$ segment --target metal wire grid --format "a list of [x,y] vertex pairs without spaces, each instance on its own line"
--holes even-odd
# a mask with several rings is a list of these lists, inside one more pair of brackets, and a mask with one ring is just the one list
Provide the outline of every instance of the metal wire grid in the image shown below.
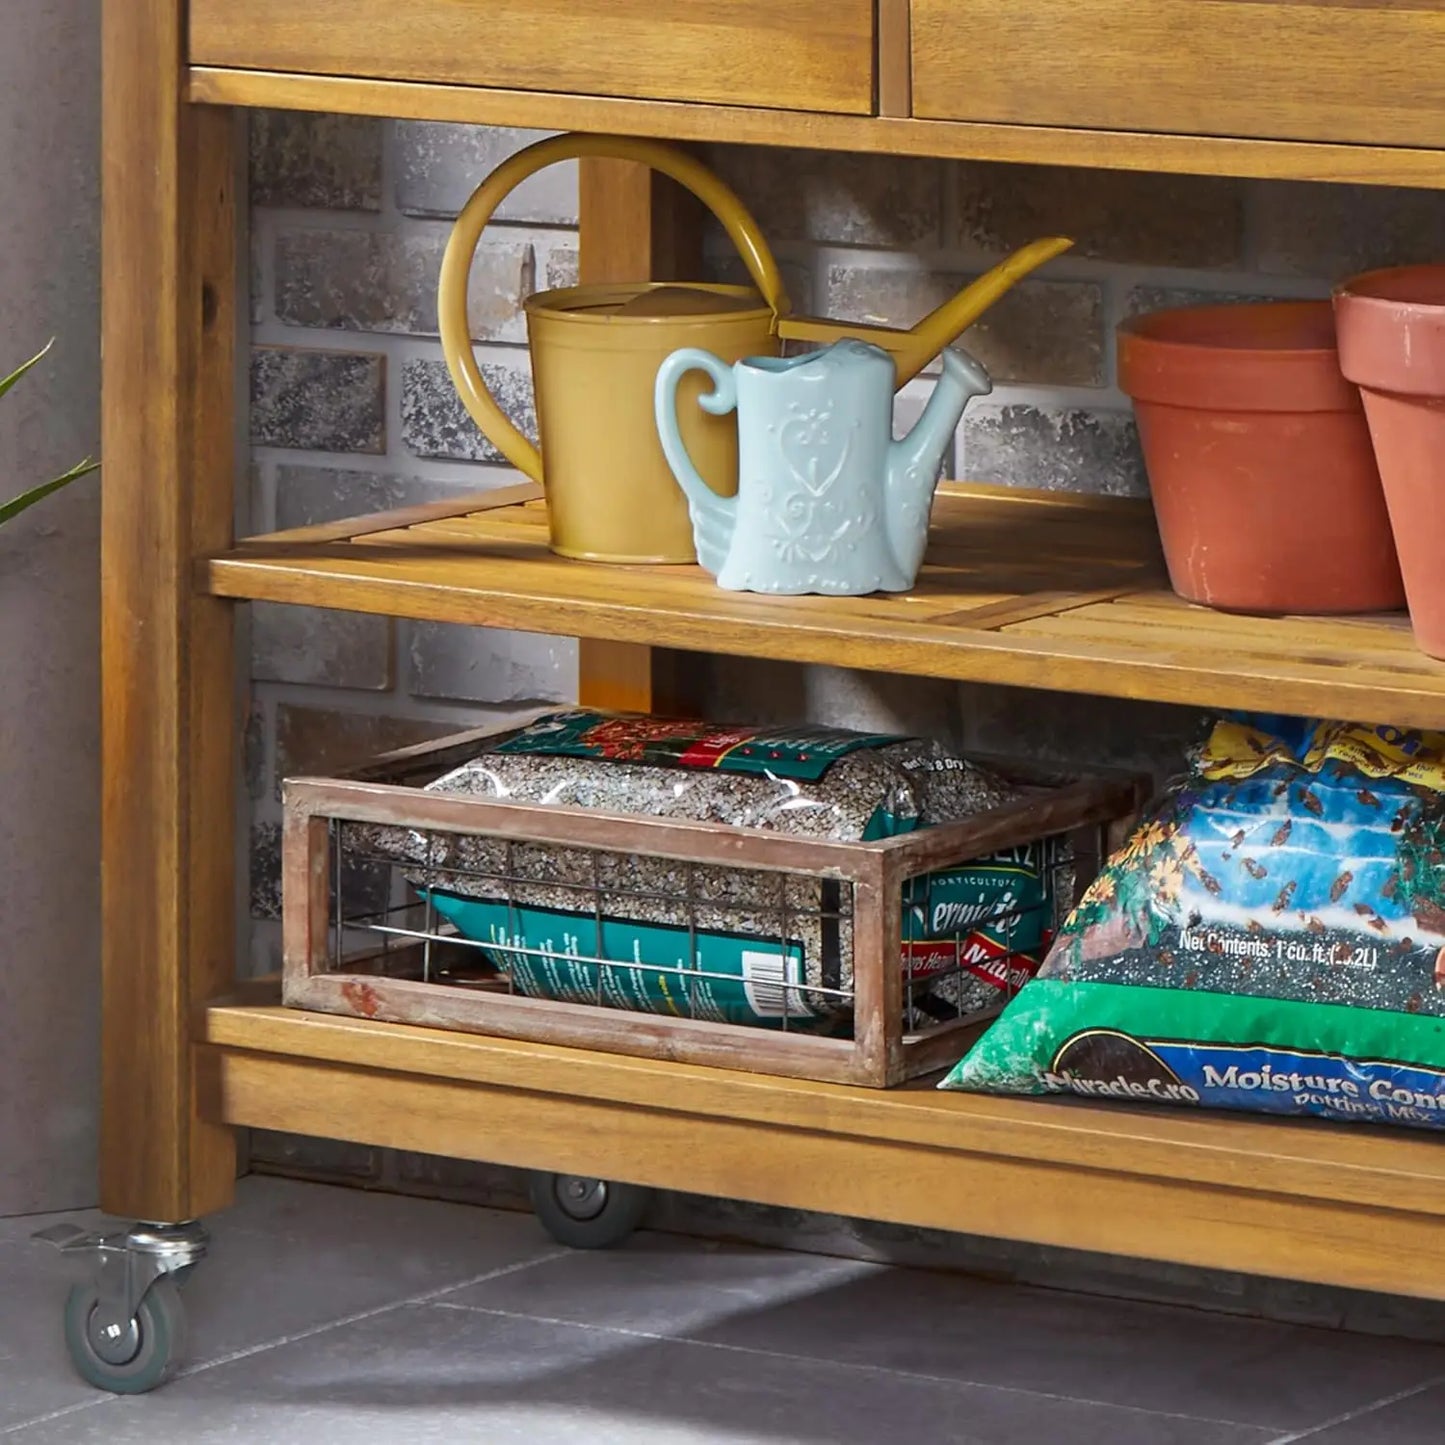
[[[334,819],[329,822],[333,911],[326,968],[718,1021],[718,995],[745,999],[758,1024],[847,1035],[855,995],[851,979],[853,900],[851,883],[806,874],[730,868],[679,860],[639,859],[604,849],[561,848],[572,867],[585,856],[586,882],[544,880],[517,865],[518,850],[537,855],[540,846],[497,837],[487,840],[504,855],[500,867],[475,866],[459,860],[461,834],[408,828],[407,863],[378,847],[371,827]],[[1073,902],[1075,860],[1070,840],[1061,834],[1032,844],[1042,883],[1038,900],[994,905],[941,937],[928,927],[922,878],[906,884],[899,954],[907,1026],[911,1030],[993,1016],[1029,980]],[[486,938],[468,936],[437,909],[437,897],[486,904],[493,923]],[[608,931],[627,933],[635,925],[670,939],[679,961],[665,962],[634,941],[631,958],[605,946]],[[705,945],[721,935],[733,941],[745,967],[743,973],[704,966]],[[639,863],[655,865],[676,876],[667,888],[620,884],[615,874]],[[575,930],[558,941],[533,937],[539,914],[567,916]],[[736,899],[775,896],[771,906]],[[729,929],[719,926],[730,910],[738,916]],[[589,926],[593,946],[581,946]]]

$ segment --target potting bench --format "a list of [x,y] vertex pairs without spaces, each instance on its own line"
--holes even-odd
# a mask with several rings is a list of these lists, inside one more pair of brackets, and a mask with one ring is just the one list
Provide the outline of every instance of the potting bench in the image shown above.
[[[1445,188],[1445,2],[1301,0],[789,0],[408,0],[106,0],[104,229],[104,1207],[113,1214],[174,1225],[224,1209],[233,1194],[235,1126],[256,1126],[1088,1249],[1445,1299],[1445,1141],[1424,1134],[1180,1112],[834,1086],[286,1011],[268,985],[236,991],[236,601],[254,599],[580,635],[585,701],[640,709],[670,701],[669,649],[719,652],[1136,698],[1445,727],[1445,668],[1416,653],[1403,618],[1271,621],[1214,615],[1183,605],[1167,591],[1142,504],[953,489],[940,507],[937,549],[993,538],[971,580],[890,602],[729,597],[692,570],[622,572],[563,562],[506,526],[490,502],[429,508],[238,542],[233,535],[237,445],[238,111],[262,107],[893,154]],[[683,276],[697,263],[697,218],[679,195],[636,167],[597,160],[580,177],[583,279]],[[120,1314],[155,1273],[195,1254],[186,1230],[150,1230],[106,1258],[145,1265],[99,1291]]]

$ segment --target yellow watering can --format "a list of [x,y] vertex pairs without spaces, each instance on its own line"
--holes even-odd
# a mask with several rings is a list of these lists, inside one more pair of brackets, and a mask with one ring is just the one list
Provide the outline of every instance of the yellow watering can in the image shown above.
[[[682,347],[703,347],[728,364],[753,356],[777,356],[784,342],[829,342],[852,336],[890,351],[901,388],[1020,279],[1073,244],[1065,238],[1048,238],[1026,245],[908,331],[793,316],[778,268],[755,221],[735,193],[693,156],[668,144],[625,137],[569,135],[544,139],[510,157],[476,189],[457,220],[445,252],[439,287],[440,330],[448,370],[477,427],[517,469],[546,488],[552,549],[563,556],[601,562],[688,563],[696,560],[689,509],[663,454],[654,419],[654,383],[663,360]],[[713,212],[736,247],[756,288],[705,283],[588,285],[536,293],[525,302],[541,451],[519,431],[490,394],[473,354],[468,315],[468,284],[474,252],[497,206],[520,182],[552,163],[590,156],[643,163],[685,186]],[[677,410],[685,448],[703,479],[722,496],[736,494],[737,434],[734,418],[712,416],[694,403],[710,383],[694,372],[680,385]]]

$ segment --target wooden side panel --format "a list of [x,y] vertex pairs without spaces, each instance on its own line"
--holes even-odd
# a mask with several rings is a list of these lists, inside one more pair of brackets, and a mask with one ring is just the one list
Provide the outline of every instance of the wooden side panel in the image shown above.
[[183,106],[182,29],[178,0],[107,0],[104,7],[103,564],[103,997],[102,1204],[111,1214],[172,1222],[208,1213],[227,1204],[235,1172],[230,1132],[196,1117],[188,1033],[196,1005],[229,985],[234,965],[233,735],[237,729],[230,608],[192,590],[192,556],[226,544],[232,533],[235,151],[230,112]]
[[243,0],[191,0],[191,58],[194,63],[242,68],[495,86],[525,90],[684,100],[864,114],[873,109],[873,0],[728,0],[721,5],[692,0],[406,0]]
[[[698,280],[702,274],[703,211],[696,198],[663,176],[633,162],[587,159],[579,163],[580,279],[587,284],[655,279]],[[669,713],[690,713],[688,676],[699,664],[633,642],[589,638],[579,643],[579,702],[606,710]]]
[[1445,139],[1445,0],[1149,0],[1028,0],[913,0],[914,114],[920,117],[1212,136],[1439,147]]

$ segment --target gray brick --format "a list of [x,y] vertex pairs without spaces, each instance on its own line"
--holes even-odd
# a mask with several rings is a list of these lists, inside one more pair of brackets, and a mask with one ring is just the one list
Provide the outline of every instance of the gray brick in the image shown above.
[[767,148],[713,148],[709,162],[737,190],[773,242],[805,240],[827,243],[904,247],[937,244],[941,225],[942,163],[924,159],[825,152],[799,152]]
[[410,654],[410,690],[415,696],[490,704],[513,705],[537,701],[569,700],[576,695],[576,648],[571,639],[435,623],[418,623],[412,628]]
[[[704,280],[731,285],[753,286],[754,282],[741,259],[732,248],[721,228],[716,228],[715,233],[708,238],[708,251],[705,257]],[[778,263],[786,293],[795,313],[811,313],[815,307],[815,293],[811,265],[786,257],[778,257]]]
[[249,861],[249,884],[250,916],[255,919],[275,920],[281,918],[281,828],[279,823],[253,820],[250,830]]
[[1440,260],[1445,253],[1445,192],[1360,186],[1272,182],[1257,186],[1253,192],[1256,265],[1266,273],[1306,276],[1334,282],[1373,268]]
[[260,1129],[251,1131],[250,1142],[251,1162],[258,1172],[278,1174],[302,1178],[355,1184],[378,1181],[381,1172],[382,1152],[370,1146],[337,1140],[324,1140]]
[[1023,404],[994,405],[973,403],[964,413],[962,471],[967,480],[1000,485],[1116,495],[1147,496],[1147,488],[1134,420],[1130,413],[1093,411],[1071,408],[1044,408]]
[[1186,707],[1128,700],[969,684],[960,688],[960,701],[965,722],[964,743],[967,748],[1051,764],[1142,769],[1161,783],[1178,772],[1187,749],[1202,738],[1207,722],[1206,716]]
[[554,246],[548,251],[545,267],[545,288],[558,289],[577,286],[580,281],[580,254],[575,246]]
[[[1129,317],[1161,310],[1209,306],[1255,303],[1285,298],[1271,293],[1267,284],[1252,290],[1209,291],[1197,288],[1142,285],[1131,287],[1124,298],[1123,315]],[[1327,288],[1322,288],[1321,294],[1327,294]]]
[[386,691],[392,684],[392,623],[387,617],[257,602],[252,608],[252,677],[262,681]]
[[[447,233],[430,227],[416,234],[346,230],[293,229],[281,232],[276,241],[275,302],[277,317],[289,325],[396,334],[437,335],[437,289]],[[479,247],[470,273],[469,312],[473,339],[519,343],[527,338],[520,304],[533,288],[535,261],[530,244],[488,236]]]
[[[405,214],[454,218],[475,189],[504,159],[548,133],[516,128],[464,126],[429,122],[398,122],[395,129],[396,205]],[[518,186],[499,207],[496,219],[561,225],[577,223],[577,172],[575,162],[562,162],[539,172]]]
[[1234,180],[1113,171],[963,162],[954,167],[958,243],[991,253],[1005,252],[1044,235],[1067,235],[1076,241],[1074,255],[1118,262],[1200,268],[1231,265],[1240,259],[1243,231],[1243,187]]
[[243,738],[243,770],[248,796],[255,801],[265,794],[266,749],[264,708],[254,704],[247,709]]
[[381,208],[383,123],[371,118],[288,112],[254,112],[250,120],[250,200],[257,206],[317,208],[376,212]]
[[312,350],[284,347],[255,347],[250,362],[251,439],[254,445],[330,451],[379,454],[385,451],[385,358],[379,354]]
[[276,499],[276,526],[281,529],[308,526],[476,493],[484,488],[489,476],[482,473],[474,483],[447,483],[388,474],[318,466],[281,466],[277,468]]
[[[996,304],[957,343],[980,361],[995,381],[1088,386],[1104,385],[1102,290],[1095,284],[1030,280],[1015,287]],[[974,277],[896,266],[837,264],[828,267],[826,311],[828,315],[909,328],[965,287]]]
[[[402,441],[406,449],[417,456],[455,460],[495,462],[504,460],[499,452],[484,438],[468,414],[451,381],[444,362],[412,358],[403,363],[401,405]],[[537,431],[530,372],[524,364],[483,363],[481,373],[504,410],[525,435],[536,441]]]
[[385,752],[434,739],[460,730],[460,723],[366,714],[320,707],[302,707],[282,704],[277,708],[276,735],[276,785],[286,778],[305,775],[328,775],[361,763]]

